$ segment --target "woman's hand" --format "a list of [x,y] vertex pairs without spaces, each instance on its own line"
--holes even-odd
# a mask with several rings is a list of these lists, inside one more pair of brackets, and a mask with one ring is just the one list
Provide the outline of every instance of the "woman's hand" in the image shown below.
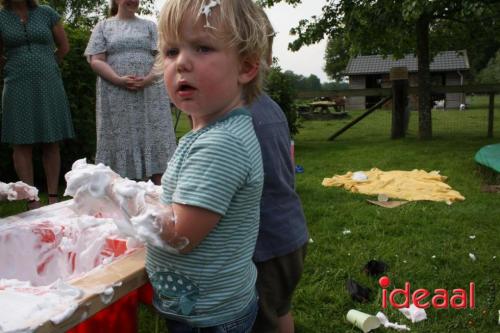
[[116,80],[113,83],[118,86],[129,90],[135,91],[139,90],[136,86],[136,77],[131,75],[126,75],[124,76],[118,76]]
[[135,89],[136,90],[141,90],[145,88],[153,83],[153,76],[147,75],[149,76],[143,77],[135,77],[134,80],[133,86]]

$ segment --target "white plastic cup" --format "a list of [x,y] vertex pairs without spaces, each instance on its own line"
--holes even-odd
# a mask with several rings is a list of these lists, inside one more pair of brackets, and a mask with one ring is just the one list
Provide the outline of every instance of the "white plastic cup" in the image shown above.
[[377,200],[380,202],[387,202],[389,201],[389,197],[385,194],[382,193],[378,194]]
[[347,314],[346,319],[360,329],[365,333],[366,333],[379,327],[381,323],[379,319],[375,316],[368,314],[362,312],[357,310],[351,309]]

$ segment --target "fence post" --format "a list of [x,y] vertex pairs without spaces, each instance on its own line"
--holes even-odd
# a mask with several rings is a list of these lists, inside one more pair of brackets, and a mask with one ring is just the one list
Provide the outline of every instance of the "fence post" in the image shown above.
[[493,133],[494,115],[494,103],[495,93],[490,93],[489,96],[489,103],[488,122],[488,138],[492,138],[493,137]]
[[407,126],[407,118],[406,114],[408,105],[408,71],[406,67],[393,67],[390,71],[390,80],[392,84],[392,94],[393,98],[392,111],[392,120],[391,139],[395,139],[405,137]]

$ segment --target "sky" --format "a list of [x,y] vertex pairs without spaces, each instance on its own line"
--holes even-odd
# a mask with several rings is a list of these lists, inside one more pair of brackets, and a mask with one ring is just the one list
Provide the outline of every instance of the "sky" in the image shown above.
[[[299,51],[295,52],[288,50],[288,44],[294,40],[294,37],[289,34],[290,29],[298,25],[299,20],[304,19],[308,19],[313,15],[320,16],[322,6],[326,4],[327,0],[303,0],[304,3],[294,8],[290,5],[283,3],[279,3],[271,8],[267,8],[266,11],[274,28],[278,33],[274,40],[273,55],[278,58],[280,67],[284,70],[290,70],[297,74],[307,77],[312,74],[316,75],[323,82],[329,81],[326,74],[323,70],[325,63],[324,56],[326,45],[326,39],[319,43],[309,46],[303,46]],[[166,0],[156,0],[155,7],[159,10]]]

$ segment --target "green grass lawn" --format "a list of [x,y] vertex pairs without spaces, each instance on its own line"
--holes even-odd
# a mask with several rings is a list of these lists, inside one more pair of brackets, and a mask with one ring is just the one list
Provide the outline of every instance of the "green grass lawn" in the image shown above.
[[[481,193],[480,186],[496,180],[491,173],[482,171],[473,160],[474,154],[484,145],[499,142],[500,122],[495,125],[496,139],[486,139],[487,104],[484,97],[474,97],[472,108],[466,111],[438,111],[433,114],[434,139],[429,141],[417,140],[417,114],[412,112],[407,139],[390,140],[390,111],[377,111],[331,142],[326,139],[362,111],[350,112],[351,119],[324,121],[305,121],[295,139],[296,162],[304,167],[305,173],[297,175],[297,190],[301,196],[313,242],[309,244],[304,275],[293,300],[293,309],[298,333],[309,332],[362,332],[345,321],[347,311],[354,308],[373,314],[381,310],[381,292],[376,279],[366,276],[362,271],[364,264],[371,259],[382,260],[389,265],[388,275],[393,283],[388,289],[402,288],[406,281],[410,282],[412,290],[444,288],[450,291],[456,288],[467,288],[470,281],[476,284],[476,308],[463,310],[448,309],[436,310],[431,308],[427,310],[428,320],[413,324],[397,311],[392,309],[383,310],[391,321],[410,325],[412,332],[499,332],[498,315],[500,308],[500,215],[499,194]],[[467,199],[449,206],[444,203],[414,202],[392,209],[385,209],[366,203],[367,196],[348,192],[339,188],[327,188],[320,186],[323,178],[352,171],[367,170],[374,167],[384,170],[440,170],[441,174],[449,177],[448,183]],[[352,301],[345,288],[346,278],[351,278],[374,291],[371,302],[362,304]],[[149,309],[141,308],[140,331],[144,333],[154,331],[154,317]],[[0,205],[0,216],[6,216],[20,211],[25,208],[22,203],[5,203]],[[177,131],[179,136],[187,131],[188,125],[183,116]],[[468,257],[471,252],[478,258],[474,262]],[[164,324],[160,322],[160,331],[165,332]],[[343,235],[345,229],[351,230],[351,234]],[[381,328],[377,332],[389,331]]]
[[[400,312],[390,309],[384,311],[391,321],[409,324],[413,332],[499,332],[498,311],[500,307],[500,244],[498,240],[500,233],[500,194],[487,194],[480,191],[481,184],[492,180],[491,175],[480,170],[473,159],[476,150],[487,144],[498,142],[498,139],[486,139],[486,108],[473,108],[467,111],[434,111],[435,140],[423,142],[416,139],[417,117],[413,112],[408,139],[390,140],[390,111],[377,111],[332,142],[325,139],[350,120],[306,121],[295,140],[296,160],[306,171],[297,175],[297,189],[301,196],[313,242],[309,246],[305,272],[293,302],[293,310],[299,332],[361,332],[345,321],[347,311],[354,308],[373,314],[381,310],[381,290],[376,279],[368,277],[361,271],[365,263],[372,259],[382,260],[390,266],[388,274],[394,284],[388,289],[403,288],[406,281],[410,282],[413,290],[424,288],[432,291],[437,288],[451,289],[468,287],[470,281],[476,283],[476,308],[472,310],[427,309],[428,320],[412,325]],[[367,196],[348,192],[339,188],[325,188],[321,186],[321,179],[349,171],[368,170],[374,166],[384,170],[440,170],[442,174],[449,177],[448,183],[466,197],[465,201],[448,206],[444,203],[414,202],[391,210],[367,204]],[[346,278],[352,278],[373,290],[373,300],[366,305],[352,301],[345,288]],[[468,253],[474,253],[478,260],[472,262]],[[343,229],[351,230],[351,234],[343,235]]]

